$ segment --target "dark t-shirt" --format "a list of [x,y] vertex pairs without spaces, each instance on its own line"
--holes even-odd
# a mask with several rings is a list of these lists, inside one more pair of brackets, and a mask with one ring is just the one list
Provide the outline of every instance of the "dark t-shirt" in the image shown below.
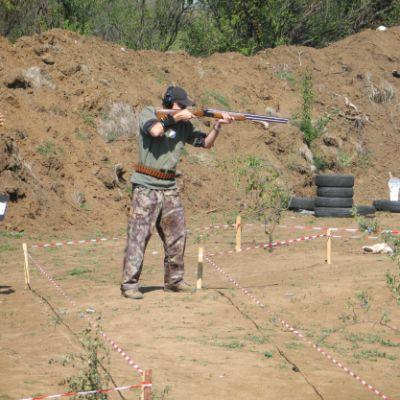
[[[176,124],[166,131],[164,135],[159,137],[152,137],[144,128],[146,122],[157,119],[154,107],[147,107],[142,110],[139,119],[139,136],[138,141],[139,159],[139,163],[148,167],[159,170],[175,170],[181,156],[184,147],[186,143],[197,146],[201,143],[205,136],[205,133],[195,129],[190,121],[182,121]],[[137,184],[152,189],[172,189],[176,188],[176,183],[175,179],[169,180],[163,180],[147,175],[135,172],[131,178],[132,183]]]

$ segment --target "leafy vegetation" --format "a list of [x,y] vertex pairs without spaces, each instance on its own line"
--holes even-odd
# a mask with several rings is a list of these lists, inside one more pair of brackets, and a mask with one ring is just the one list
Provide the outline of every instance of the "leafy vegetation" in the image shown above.
[[[88,391],[107,388],[110,378],[106,370],[110,363],[109,353],[105,346],[98,329],[86,328],[80,335],[80,342],[84,351],[79,354],[68,354],[61,360],[50,359],[49,364],[58,363],[64,366],[71,366],[80,370],[76,374],[66,379],[63,383],[67,384],[70,390],[74,392],[81,391]],[[108,399],[107,394],[101,393],[87,395],[88,400],[104,400]]]
[[269,238],[269,242],[272,243],[272,235],[277,225],[279,224],[284,213],[288,208],[290,197],[287,189],[280,180],[280,174],[273,166],[269,164],[263,159],[254,155],[249,155],[242,157],[236,157],[224,163],[224,167],[233,172],[235,185],[245,191],[248,201],[248,212],[257,218],[263,220],[265,231]]
[[388,271],[386,273],[386,281],[387,285],[394,297],[398,305],[400,305],[400,239],[394,235],[390,233],[386,233],[382,236],[387,244],[390,245],[393,250],[393,255],[392,253],[391,257],[398,269],[393,273]]
[[342,0],[325,1],[319,0],[308,1],[302,0],[196,0],[138,0],[134,1],[120,0],[5,0],[0,3],[0,34],[14,40],[21,36],[39,33],[52,28],[63,28],[83,34],[97,35],[105,40],[116,42],[133,49],[153,49],[164,51],[171,49],[183,49],[193,55],[208,55],[215,52],[236,51],[249,55],[267,47],[275,47],[282,44],[291,44],[321,47],[367,28],[374,28],[382,24],[388,26],[398,25],[400,20],[400,3],[396,0],[355,0],[350,2]]

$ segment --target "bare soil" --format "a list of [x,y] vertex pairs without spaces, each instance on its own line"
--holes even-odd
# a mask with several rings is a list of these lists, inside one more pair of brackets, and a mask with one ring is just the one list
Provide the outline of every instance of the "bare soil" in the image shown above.
[[[396,400],[399,391],[400,365],[400,333],[399,326],[400,308],[386,283],[386,271],[396,275],[397,268],[386,255],[362,254],[361,245],[374,242],[361,234],[355,239],[348,233],[340,232],[344,237],[333,240],[333,262],[331,266],[326,265],[326,240],[322,238],[275,249],[272,253],[265,250],[251,250],[212,257],[216,264],[260,300],[267,307],[261,308],[206,261],[204,267],[204,290],[191,294],[164,293],[162,289],[162,246],[158,237],[152,238],[147,252],[142,281],[145,298],[139,302],[122,298],[118,291],[124,240],[52,248],[31,248],[31,291],[24,288],[21,243],[25,238],[3,238],[0,256],[1,287],[0,292],[1,345],[0,350],[0,398],[4,400],[26,397],[36,394],[54,394],[69,390],[62,380],[77,374],[83,368],[78,362],[74,367],[61,365],[67,354],[83,352],[75,335],[88,327],[83,314],[99,317],[103,330],[114,340],[143,368],[152,368],[154,377],[154,398],[173,400],[213,398],[224,399],[296,398],[307,399],[373,399],[377,396],[280,324],[284,320],[387,396]],[[235,235],[233,229],[216,229],[201,233],[196,230],[190,234],[186,259],[186,280],[195,286],[198,244],[203,244],[207,253],[234,249]],[[110,364],[107,368],[117,386],[139,382],[136,373],[117,352],[110,349]],[[320,221],[313,217],[289,214],[283,223],[293,229],[278,228],[275,239],[295,238],[311,233],[293,228],[299,225],[316,227]],[[257,224],[243,227],[243,249],[267,241],[262,227]],[[42,266],[79,307],[75,308],[35,269],[35,264]],[[397,216],[381,214],[379,220],[382,227],[400,224]],[[349,226],[348,220],[323,220],[329,226]],[[138,398],[137,393],[121,393],[126,398]]]
[[[322,49],[283,46],[263,51],[250,58],[234,53],[216,54],[207,58],[194,58],[178,52],[159,53],[151,51],[134,52],[92,37],[81,36],[67,31],[53,30],[37,36],[20,38],[14,45],[0,37],[0,110],[6,116],[7,124],[0,132],[0,193],[9,193],[12,199],[6,219],[0,228],[30,233],[92,231],[94,227],[104,232],[112,233],[125,227],[130,188],[129,179],[137,158],[136,139],[136,114],[145,105],[158,105],[168,84],[179,84],[186,88],[198,105],[264,114],[272,110],[292,120],[288,126],[272,125],[267,131],[263,126],[242,122],[225,128],[214,149],[210,153],[188,147],[180,165],[180,183],[187,214],[202,213],[215,209],[229,213],[247,208],[247,199],[235,186],[229,162],[249,154],[265,159],[281,173],[281,179],[292,193],[299,195],[314,195],[313,166],[301,154],[305,151],[302,135],[295,121],[301,106],[301,80],[306,70],[311,71],[315,96],[313,115],[315,122],[329,121],[311,148],[317,163],[323,160],[329,171],[356,174],[356,199],[359,204],[371,204],[374,199],[388,197],[387,180],[389,171],[398,176],[400,172],[398,163],[400,118],[398,97],[400,82],[391,72],[400,68],[399,44],[400,28],[395,27],[383,32],[368,30]],[[200,120],[199,126],[208,131],[210,120]]]

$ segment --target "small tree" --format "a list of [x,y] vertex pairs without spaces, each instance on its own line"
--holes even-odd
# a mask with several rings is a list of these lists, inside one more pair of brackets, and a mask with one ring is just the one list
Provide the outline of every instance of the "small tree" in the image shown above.
[[[74,392],[95,390],[107,388],[110,380],[110,377],[105,367],[109,365],[109,350],[105,348],[104,343],[100,335],[100,330],[98,326],[96,329],[89,327],[80,334],[79,340],[83,348],[83,353],[77,354],[67,354],[60,364],[65,366],[70,365],[79,369],[78,373],[66,379],[63,383],[68,384],[69,390]],[[94,393],[85,397],[91,400],[105,400],[108,398],[107,394],[101,393]],[[51,364],[55,360],[50,360]]]
[[263,159],[253,155],[249,155],[242,159],[235,159],[233,171],[234,172],[236,187],[244,186],[244,190],[250,199],[250,208],[252,213],[258,218],[263,220],[265,233],[268,235],[270,245],[273,241],[273,233],[276,227],[280,222],[285,210],[287,210],[290,198],[287,190],[279,181],[280,173],[271,165],[266,163]]

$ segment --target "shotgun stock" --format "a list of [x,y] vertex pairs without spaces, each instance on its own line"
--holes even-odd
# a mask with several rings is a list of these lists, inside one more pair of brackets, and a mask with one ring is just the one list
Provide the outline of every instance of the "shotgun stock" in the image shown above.
[[[247,120],[255,122],[280,123],[288,123],[288,119],[274,116],[259,115],[255,114],[248,113],[244,113],[229,111],[224,111],[213,109],[202,109],[200,110],[191,110],[192,114],[198,117],[206,117],[218,119],[222,119],[222,113],[226,112],[231,116],[237,121],[242,121]],[[156,112],[157,119],[162,120],[168,115],[174,115],[181,110],[162,109],[158,109]]]

